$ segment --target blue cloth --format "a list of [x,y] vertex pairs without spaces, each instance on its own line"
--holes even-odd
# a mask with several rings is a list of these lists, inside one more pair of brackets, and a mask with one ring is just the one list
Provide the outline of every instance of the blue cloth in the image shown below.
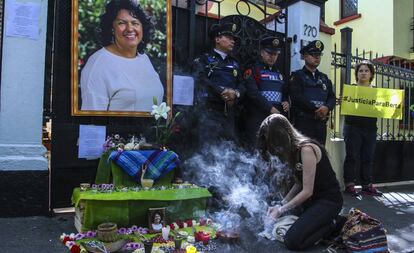
[[116,151],[112,152],[109,158],[129,175],[139,182],[142,168],[145,165],[147,168],[145,175],[145,178],[156,180],[169,172],[175,168],[179,166],[179,160],[178,156],[175,152],[171,151],[155,150],[139,150],[135,151]]

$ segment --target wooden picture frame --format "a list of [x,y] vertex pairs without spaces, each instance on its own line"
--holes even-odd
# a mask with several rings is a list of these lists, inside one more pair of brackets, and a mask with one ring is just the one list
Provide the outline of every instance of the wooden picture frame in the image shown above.
[[152,233],[161,233],[162,229],[166,224],[166,209],[165,207],[161,207],[159,208],[149,208],[148,213],[148,224],[149,232]]
[[[105,116],[128,117],[151,117],[150,113],[152,109],[153,92],[147,96],[141,94],[137,95],[139,89],[135,86],[136,92],[129,91],[128,95],[135,94],[132,101],[130,96],[124,100],[125,96],[121,96],[122,90],[109,89],[107,85],[108,81],[103,82],[100,78],[85,78],[85,80],[96,80],[93,86],[81,83],[81,77],[83,68],[87,63],[91,55],[102,48],[100,23],[102,14],[105,13],[105,6],[112,0],[72,0],[71,43],[71,112],[72,116]],[[172,108],[172,13],[171,0],[131,0],[140,2],[142,8],[152,20],[156,21],[154,28],[154,35],[150,38],[151,42],[147,42],[144,52],[148,57],[150,63],[159,77],[157,94],[162,97],[162,101],[157,101],[159,105],[163,101]],[[138,78],[131,78],[131,76],[119,74],[116,78],[117,83],[127,83],[131,88]],[[103,102],[99,102],[101,106],[95,106],[88,102],[83,103],[82,98],[86,101],[91,96],[98,93],[101,93],[99,99],[103,98]],[[117,104],[129,103],[128,108],[117,109],[115,102],[111,103],[116,93],[118,97]],[[143,85],[148,78],[143,77],[139,79],[141,87],[148,87],[148,85]],[[82,96],[82,91],[86,87],[99,87],[88,90],[87,95]],[[145,105],[139,106],[139,96],[143,96],[142,101],[146,100]],[[114,70],[117,66],[109,66],[112,64],[103,64],[100,66],[105,66]],[[119,81],[119,76],[124,76],[123,80]],[[161,81],[162,89],[160,88],[159,81]],[[89,99],[94,102],[97,99]],[[154,82],[146,81],[151,84]],[[137,109],[146,107],[146,109]],[[105,103],[109,104],[105,107]]]

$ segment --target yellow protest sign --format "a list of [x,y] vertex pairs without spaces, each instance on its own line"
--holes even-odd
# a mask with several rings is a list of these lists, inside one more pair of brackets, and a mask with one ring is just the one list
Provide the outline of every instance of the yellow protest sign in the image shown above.
[[374,88],[352,85],[344,85],[341,107],[341,114],[379,118],[402,119],[402,111],[404,100],[404,90],[380,88]]

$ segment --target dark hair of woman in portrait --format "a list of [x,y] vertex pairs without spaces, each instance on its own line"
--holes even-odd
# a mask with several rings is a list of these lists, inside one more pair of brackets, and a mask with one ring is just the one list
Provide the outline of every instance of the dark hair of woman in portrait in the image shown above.
[[147,45],[151,40],[154,33],[154,25],[151,19],[142,8],[137,0],[113,0],[105,6],[105,12],[100,18],[101,40],[102,46],[106,47],[114,43],[113,23],[117,16],[120,10],[125,10],[129,11],[131,16],[138,19],[141,23],[143,27],[143,32],[142,41],[138,44],[137,52],[143,53]]
[[[313,245],[322,238],[328,235],[335,229],[334,221],[337,217],[342,207],[343,202],[338,181],[326,153],[325,149],[315,141],[299,133],[291,124],[286,117],[280,114],[272,114],[263,121],[258,132],[258,144],[259,150],[264,160],[271,162],[273,156],[277,156],[286,166],[282,167],[291,171],[295,178],[295,183],[284,197],[280,205],[269,207],[267,214],[270,218],[275,219],[285,214],[289,211],[297,207],[301,207],[303,211],[300,213],[298,218],[286,233],[284,240],[286,247],[291,250],[303,250]],[[273,164],[269,162],[269,167]]]

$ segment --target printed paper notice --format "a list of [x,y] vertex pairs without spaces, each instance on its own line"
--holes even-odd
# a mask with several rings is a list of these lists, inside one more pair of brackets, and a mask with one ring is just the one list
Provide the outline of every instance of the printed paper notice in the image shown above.
[[78,158],[95,159],[99,158],[103,152],[103,145],[105,141],[106,135],[106,126],[83,125],[79,125],[79,141]]
[[39,24],[41,8],[40,3],[26,3],[11,1],[6,1],[6,36],[13,37],[20,37],[38,40],[40,32]]
[[173,82],[173,104],[180,105],[193,105],[194,93],[194,79],[190,76],[186,76],[174,75]]

